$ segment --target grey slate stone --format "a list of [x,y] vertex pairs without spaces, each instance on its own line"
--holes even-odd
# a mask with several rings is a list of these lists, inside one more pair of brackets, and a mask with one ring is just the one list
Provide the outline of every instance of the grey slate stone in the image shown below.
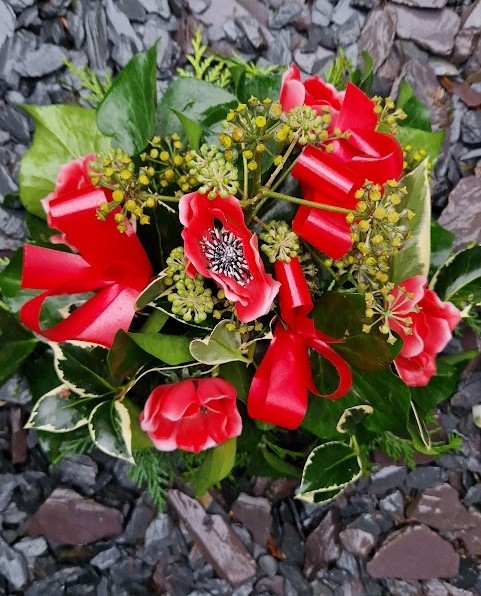
[[28,568],[27,561],[24,555],[10,547],[6,541],[0,536],[0,576],[5,577],[16,590],[20,589],[28,582]]

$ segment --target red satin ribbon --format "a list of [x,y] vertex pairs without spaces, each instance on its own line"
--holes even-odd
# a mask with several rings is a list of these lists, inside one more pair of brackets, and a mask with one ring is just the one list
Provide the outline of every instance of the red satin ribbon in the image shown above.
[[290,263],[275,262],[276,278],[282,283],[279,295],[281,313],[283,321],[278,321],[274,330],[272,341],[255,374],[250,387],[247,404],[250,417],[288,429],[295,429],[300,425],[307,411],[308,390],[319,396],[313,381],[309,356],[309,348],[314,349],[333,364],[339,375],[339,383],[335,391],[329,395],[321,396],[330,399],[339,399],[348,392],[352,383],[352,375],[348,363],[326,343],[336,343],[340,341],[328,337],[316,329],[312,320],[307,317],[313,306],[309,290],[298,259],[291,259]]
[[[333,142],[334,150],[330,153],[309,145],[303,150],[292,171],[292,175],[300,181],[304,198],[310,201],[354,210],[357,203],[354,192],[363,185],[366,179],[381,185],[390,179],[399,179],[402,172],[403,162],[402,149],[394,137],[376,131],[377,117],[373,111],[374,103],[361,91],[352,84],[347,86],[341,109],[335,120],[335,126],[343,131],[349,131],[350,135],[349,139],[338,139]],[[350,226],[346,221],[346,215],[315,208],[300,206],[293,221],[293,229],[296,233],[325,254],[334,259],[340,258],[351,248]]]
[[[147,285],[152,274],[150,262],[139,240],[130,225],[124,233],[118,232],[113,216],[102,222],[96,216],[96,209],[107,199],[103,190],[91,187],[79,190],[49,202],[49,222],[64,233],[67,241],[78,249],[79,254],[58,251],[33,245],[25,245],[21,287],[29,289],[44,289],[42,293],[24,304],[19,313],[20,319],[27,327],[50,340],[58,342],[76,339],[96,343],[110,347],[119,328],[127,331],[135,313],[135,302],[139,294]],[[95,291],[95,295],[72,312],[67,318],[47,329],[42,329],[39,320],[41,308],[45,300],[51,296],[81,293]]]

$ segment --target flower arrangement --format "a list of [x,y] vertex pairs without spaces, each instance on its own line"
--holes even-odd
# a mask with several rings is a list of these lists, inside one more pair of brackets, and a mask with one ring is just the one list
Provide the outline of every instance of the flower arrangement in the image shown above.
[[190,482],[198,496],[230,474],[283,476],[299,478],[298,498],[317,503],[330,501],[369,469],[373,449],[413,464],[415,452],[438,454],[459,446],[456,436],[436,442],[433,409],[454,391],[461,363],[470,353],[439,357],[463,316],[466,325],[477,325],[475,286],[480,268],[480,247],[470,247],[449,257],[454,238],[430,218],[429,174],[442,141],[442,133],[432,133],[425,109],[404,84],[396,101],[368,96],[369,70],[346,68],[345,60],[336,61],[324,80],[316,75],[303,81],[297,66],[267,73],[239,61],[223,64],[222,86],[193,77],[176,77],[158,101],[156,91],[156,46],[132,59],[110,85],[97,84],[92,108],[78,105],[24,106],[37,124],[33,144],[21,161],[20,197],[26,209],[31,240],[5,264],[0,276],[3,362],[2,383],[21,365],[31,385],[34,401],[27,427],[35,429],[51,459],[95,448],[130,463],[132,478],[145,482],[160,505],[165,488],[179,475]]

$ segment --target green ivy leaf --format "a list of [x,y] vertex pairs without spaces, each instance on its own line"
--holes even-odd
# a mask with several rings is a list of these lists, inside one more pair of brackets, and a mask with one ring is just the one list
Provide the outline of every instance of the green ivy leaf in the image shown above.
[[410,390],[413,401],[416,405],[417,409],[421,416],[424,416],[431,412],[440,404],[453,395],[458,382],[458,371],[441,357],[437,359],[436,365],[437,369],[436,374],[432,377],[426,386],[416,387],[411,387]]
[[139,153],[145,148],[154,134],[157,98],[156,87],[157,59],[157,43],[148,50],[134,56],[118,75],[99,106],[97,112],[97,126],[103,134],[112,138],[112,146],[121,147],[127,154],[132,155]]
[[425,160],[414,170],[401,179],[399,184],[406,187],[408,193],[400,206],[413,211],[415,215],[411,221],[405,221],[405,226],[411,233],[411,237],[407,239],[402,249],[392,259],[391,281],[397,283],[416,275],[428,275],[430,260],[430,232],[431,210],[430,193]]
[[234,465],[236,453],[236,438],[232,438],[207,451],[201,464],[194,472],[192,476],[191,481],[196,496],[201,496],[205,494],[209,488],[228,476]]
[[399,87],[398,96],[396,103],[396,108],[401,108],[406,113],[407,117],[405,120],[399,120],[398,123],[400,127],[408,127],[425,131],[431,132],[431,124],[429,110],[426,105],[414,96],[412,88],[406,81],[402,81]]
[[71,393],[70,388],[65,385],[61,385],[42,396],[34,405],[30,416],[24,428],[33,428],[38,430],[42,430],[54,433],[62,433],[71,431],[87,424],[88,420],[88,416],[92,402],[92,398],[86,399],[81,399],[70,397]]
[[352,447],[342,442],[334,441],[319,446],[312,451],[308,458],[304,467],[300,488],[296,498],[311,503],[326,503],[337,496],[351,483],[359,478],[362,473],[362,462]]
[[139,347],[133,339],[129,337],[128,333],[120,329],[116,334],[114,340],[107,357],[107,362],[110,373],[113,378],[117,379],[119,383],[126,377],[132,376],[140,367],[146,364],[146,355],[144,350]]
[[161,136],[169,135],[176,133],[183,135],[183,127],[173,110],[176,110],[203,128],[209,127],[225,118],[230,107],[235,107],[238,103],[235,97],[225,90],[211,83],[193,78],[182,77],[173,81],[166,90],[158,104],[155,132]]
[[192,361],[192,358],[189,349],[190,338],[182,336],[161,334],[159,333],[129,333],[129,337],[140,347],[146,352],[154,356],[161,361],[173,366]]
[[[157,277],[151,282],[149,284],[139,295],[136,302],[136,310],[142,310],[153,302],[167,287],[165,283],[165,277]],[[167,319],[169,314],[166,314]]]
[[18,322],[15,316],[0,307],[0,387],[15,372],[32,352],[39,341]]
[[210,335],[203,339],[195,339],[190,342],[190,352],[195,360],[202,363],[210,365],[217,365],[232,361],[239,361],[249,363],[251,361],[241,353],[241,341],[240,334],[236,331],[231,331],[226,328],[230,322],[226,320],[222,320],[216,326]]
[[481,304],[481,246],[477,245],[460,251],[451,257],[436,273],[430,283],[430,287],[435,290],[442,300],[451,301],[458,305],[462,305],[464,301],[473,304]]
[[127,461],[130,463],[135,463],[132,455],[132,439],[131,424],[129,412],[125,405],[117,400],[103,402],[97,405],[92,411],[88,420],[88,426],[90,435],[92,440],[101,451],[113,457]]
[[19,175],[21,201],[27,210],[45,219],[45,213],[41,205],[41,200],[54,190],[57,177],[60,167],[68,161],[84,156],[91,152],[98,153],[107,151],[110,146],[110,139],[102,135],[97,127],[95,110],[69,105],[36,106],[24,105],[23,108],[35,119],[35,131],[32,144],[29,149],[22,158]]
[[132,438],[131,440],[132,446],[132,451],[136,451],[146,449],[151,449],[153,446],[152,442],[147,434],[141,429],[140,422],[140,408],[129,399],[124,399],[122,403],[126,408],[130,417],[130,426]]
[[246,402],[250,384],[246,366],[242,362],[236,361],[231,361],[219,365],[220,378],[221,377],[235,387],[237,394],[237,398],[244,402]]
[[54,366],[60,380],[77,394],[83,397],[96,397],[109,395],[115,392],[115,388],[106,379],[108,371],[107,362],[108,350],[104,347],[83,342],[69,342],[57,343],[51,342],[50,345],[54,355]]

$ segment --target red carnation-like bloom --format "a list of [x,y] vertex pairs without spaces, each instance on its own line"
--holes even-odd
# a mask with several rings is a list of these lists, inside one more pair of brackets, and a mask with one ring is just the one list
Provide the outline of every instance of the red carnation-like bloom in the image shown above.
[[[322,149],[309,145],[304,148],[292,171],[292,176],[299,179],[304,199],[322,204],[355,210],[357,203],[354,192],[364,184],[366,179],[381,185],[390,179],[399,179],[403,165],[402,149],[396,139],[391,135],[380,133],[376,130],[378,119],[374,109],[375,103],[355,85],[348,83],[345,91],[339,92],[316,76],[301,82],[299,69],[292,65],[283,76],[280,101],[285,112],[299,105],[307,105],[319,112],[327,105],[331,117],[330,132],[336,128],[343,132],[349,132],[349,137],[332,140],[333,150],[329,153]],[[351,231],[344,214],[309,207],[300,206],[293,221],[293,231],[328,256],[335,259],[341,258],[352,246]]]
[[143,411],[140,415],[141,428],[146,432],[156,448],[161,451],[169,451],[180,449],[197,453],[220,444],[233,437],[239,436],[242,429],[242,421],[236,406],[236,389],[226,381],[220,378],[207,378],[197,379],[193,378],[172,384],[160,385],[154,389],[147,400]]
[[389,328],[400,335],[403,341],[403,346],[399,354],[394,361],[395,366],[400,376],[408,386],[423,386],[428,384],[431,378],[436,372],[436,355],[442,351],[452,337],[452,333],[460,320],[460,312],[452,303],[441,301],[434,291],[426,288],[427,281],[424,276],[418,275],[401,282],[392,292],[394,299],[390,306],[388,320]]
[[279,283],[266,273],[258,251],[258,243],[257,236],[249,231],[245,224],[242,210],[237,199],[231,195],[224,198],[217,197],[211,200],[197,191],[183,196],[179,204],[179,218],[184,227],[182,234],[188,274],[192,276],[197,272],[207,278],[212,278],[223,290],[227,299],[235,302],[238,318],[243,322],[249,322],[268,313],[273,301],[279,290]]

